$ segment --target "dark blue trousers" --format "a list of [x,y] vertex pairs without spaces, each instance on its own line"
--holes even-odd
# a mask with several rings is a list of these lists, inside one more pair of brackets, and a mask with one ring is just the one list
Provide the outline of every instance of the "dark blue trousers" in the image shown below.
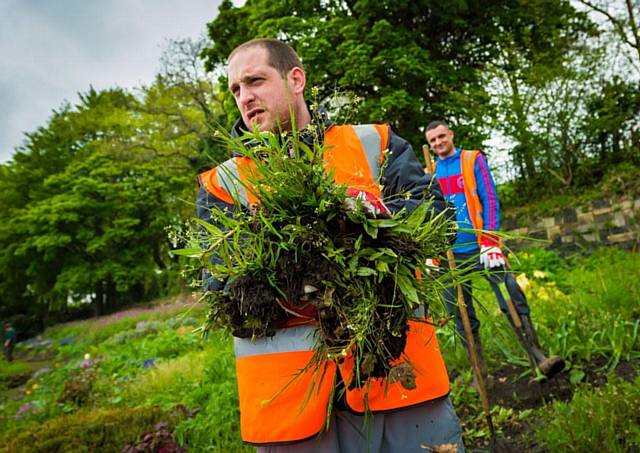
[[[501,310],[511,322],[511,318],[500,285],[504,284],[511,299],[520,315],[529,315],[530,311],[525,295],[516,281],[512,272],[504,267],[496,268],[486,271],[479,260],[479,251],[464,253],[454,253],[457,268],[462,275],[467,276],[473,272],[481,272],[484,277],[491,285]],[[447,309],[452,316],[456,312],[456,330],[464,337],[464,330],[461,317],[457,305],[457,286],[448,286],[444,292],[444,297]],[[480,322],[477,317],[473,302],[471,281],[462,284],[464,300],[466,305],[473,333],[478,333],[480,326]]]

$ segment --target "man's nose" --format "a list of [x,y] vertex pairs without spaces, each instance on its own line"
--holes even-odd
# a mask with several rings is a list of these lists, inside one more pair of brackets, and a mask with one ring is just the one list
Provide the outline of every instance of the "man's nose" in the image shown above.
[[243,105],[247,105],[249,103],[254,100],[254,95],[252,90],[247,88],[241,88],[240,91],[239,99],[239,103]]

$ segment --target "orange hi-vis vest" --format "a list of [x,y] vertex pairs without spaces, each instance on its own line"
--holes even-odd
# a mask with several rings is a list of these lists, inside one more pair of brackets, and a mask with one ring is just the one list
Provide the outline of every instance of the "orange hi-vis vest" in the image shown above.
[[[463,180],[465,197],[469,214],[473,227],[477,232],[478,240],[480,240],[482,230],[484,225],[483,218],[483,207],[477,192],[477,184],[475,176],[475,163],[480,151],[476,150],[461,150],[461,171]],[[433,171],[435,171],[438,161],[436,160],[433,165]]]
[[[350,353],[339,364],[329,359],[318,366],[310,367],[319,337],[316,323],[280,328],[273,337],[253,339],[234,338],[241,421],[241,434],[244,442],[257,445],[292,443],[312,438],[321,432],[325,426],[338,370],[347,388],[355,362]],[[403,360],[412,365],[416,376],[416,388],[408,391],[398,382],[389,382],[382,378],[370,379],[363,389],[346,390],[346,403],[353,412],[359,413],[391,410],[417,405],[446,395],[449,391],[449,380],[433,325],[423,321],[408,321],[409,327]],[[387,125],[374,125],[340,126],[334,125],[326,131],[324,139],[325,151],[324,158],[326,171],[332,171],[336,183],[372,193],[381,198],[381,190],[378,181],[387,148],[389,130]],[[200,175],[201,184],[213,195],[229,203],[239,202],[245,207],[259,202],[244,185],[256,167],[249,158],[234,157],[221,165]]]

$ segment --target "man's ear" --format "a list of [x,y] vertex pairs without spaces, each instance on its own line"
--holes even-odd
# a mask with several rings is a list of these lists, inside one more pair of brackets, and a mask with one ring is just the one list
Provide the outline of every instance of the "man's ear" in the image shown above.
[[293,67],[289,72],[287,76],[288,85],[290,90],[293,95],[303,94],[306,82],[306,77],[305,73],[303,69],[299,67]]

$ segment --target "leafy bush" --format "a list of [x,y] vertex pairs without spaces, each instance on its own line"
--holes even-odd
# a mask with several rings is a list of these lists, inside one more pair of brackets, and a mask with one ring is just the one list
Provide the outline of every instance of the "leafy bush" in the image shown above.
[[510,260],[514,270],[517,274],[523,272],[529,276],[533,276],[537,272],[543,272],[547,278],[553,278],[564,270],[565,264],[562,256],[557,251],[541,248],[534,248],[515,254]]
[[576,452],[618,452],[635,451],[640,445],[640,376],[632,383],[611,380],[607,387],[594,389],[582,388],[575,393],[571,402],[554,402],[541,412],[542,420],[535,430],[536,436],[549,451]]
[[72,403],[78,406],[84,406],[89,400],[97,372],[96,368],[92,367],[84,367],[81,369],[76,371],[65,381],[63,390],[59,402],[63,404],[66,403]]
[[161,421],[169,421],[172,426],[175,422],[169,414],[156,407],[142,407],[134,408],[129,407],[118,409],[81,410],[73,414],[59,416],[48,421],[41,425],[33,425],[10,434],[5,437],[7,451],[16,453],[37,451],[44,452],[85,452],[89,453],[98,452],[108,453],[113,452],[120,452],[126,444],[136,442],[145,433],[153,430],[155,425]]

